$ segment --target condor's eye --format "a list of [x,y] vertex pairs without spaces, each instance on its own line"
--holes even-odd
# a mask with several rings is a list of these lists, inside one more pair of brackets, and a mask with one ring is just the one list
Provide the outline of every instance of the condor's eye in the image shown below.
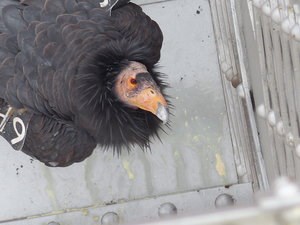
[[136,85],[137,84],[137,80],[134,78],[132,78],[131,77],[130,82],[132,85]]

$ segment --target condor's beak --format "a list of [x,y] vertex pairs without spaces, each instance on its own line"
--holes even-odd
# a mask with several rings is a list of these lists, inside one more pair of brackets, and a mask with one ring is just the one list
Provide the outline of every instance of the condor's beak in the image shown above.
[[164,124],[168,122],[168,116],[167,103],[165,99],[157,87],[152,88],[152,87],[143,90],[138,93],[130,99],[131,104],[139,108],[150,112],[157,116]]

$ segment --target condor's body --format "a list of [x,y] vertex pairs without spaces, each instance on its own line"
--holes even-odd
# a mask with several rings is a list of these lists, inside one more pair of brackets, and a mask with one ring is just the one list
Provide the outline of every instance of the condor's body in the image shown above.
[[[75,0],[2,0],[0,4],[1,15],[0,26],[0,98],[16,111],[20,111],[30,119],[24,145],[22,151],[51,166],[65,166],[81,161],[90,155],[98,143],[103,148],[111,147],[119,152],[123,148],[129,149],[136,144],[144,148],[149,147],[149,138],[153,135],[157,135],[161,123],[155,115],[155,108],[161,106],[157,112],[158,116],[166,120],[166,109],[161,105],[166,105],[163,91],[166,86],[162,81],[160,75],[155,70],[155,66],[159,60],[163,37],[159,26],[144,13],[140,7],[125,0],[117,2],[110,13],[100,7],[98,0],[79,1]],[[157,92],[161,100],[158,105],[148,109],[149,101],[141,102],[147,97],[134,98],[144,91],[144,96],[153,93],[152,89]],[[120,76],[140,81],[140,83],[128,84],[124,81],[118,82]],[[139,75],[135,72],[138,67],[142,68]],[[128,74],[124,72],[126,68],[130,68]],[[123,91],[128,86],[130,92]],[[131,85],[138,85],[130,90]]]

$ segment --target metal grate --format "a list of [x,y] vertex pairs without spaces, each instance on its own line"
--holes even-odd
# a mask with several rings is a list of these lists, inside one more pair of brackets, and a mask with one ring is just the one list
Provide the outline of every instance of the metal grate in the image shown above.
[[279,0],[257,1],[252,1],[253,7],[253,15],[252,20],[254,37],[256,41],[257,55],[259,60],[258,69],[258,73],[251,73],[252,84],[254,92],[262,93],[262,95],[254,95],[257,107],[257,113],[261,119],[258,119],[261,140],[264,146],[263,152],[269,179],[272,180],[281,175],[286,175],[299,180],[300,178],[300,165],[299,158],[300,154],[299,135],[300,97],[299,87],[300,83],[300,72],[299,68],[300,58],[300,27],[299,22],[300,16],[299,12],[300,3],[286,0]]
[[[238,146],[235,150],[236,154],[235,163],[244,162],[247,173],[253,180],[256,188],[268,188],[268,183],[273,181],[280,176],[288,176],[294,179],[300,180],[300,120],[300,24],[300,2],[285,0],[257,0],[239,1],[235,0],[225,1],[211,0],[211,5],[220,62],[223,78],[224,91],[226,99],[234,143]],[[252,105],[255,109],[257,117],[252,113]],[[254,96],[250,96],[251,90]]]
[[249,86],[246,74],[245,66],[243,60],[244,54],[241,47],[241,41],[237,19],[235,2],[223,0],[210,0],[211,8],[219,59],[221,70],[224,93],[229,120],[235,157],[234,157],[237,168],[237,173],[239,176],[239,182],[253,182],[255,189],[267,189],[268,183],[266,177],[264,164],[262,159],[261,148],[259,143],[249,90]]

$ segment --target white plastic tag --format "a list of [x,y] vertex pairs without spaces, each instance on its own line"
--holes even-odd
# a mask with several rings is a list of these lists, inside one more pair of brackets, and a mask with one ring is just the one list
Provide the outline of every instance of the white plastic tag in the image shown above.
[[105,10],[106,10],[109,15],[110,16],[111,16],[111,12],[113,8],[118,2],[120,0],[100,0],[100,8],[104,9]]
[[6,104],[2,102],[0,102],[0,135],[4,137],[15,150],[20,150],[22,149],[24,144],[27,131],[28,125],[32,116],[32,114],[27,112],[26,111],[21,113],[20,111],[14,110],[11,108]]

